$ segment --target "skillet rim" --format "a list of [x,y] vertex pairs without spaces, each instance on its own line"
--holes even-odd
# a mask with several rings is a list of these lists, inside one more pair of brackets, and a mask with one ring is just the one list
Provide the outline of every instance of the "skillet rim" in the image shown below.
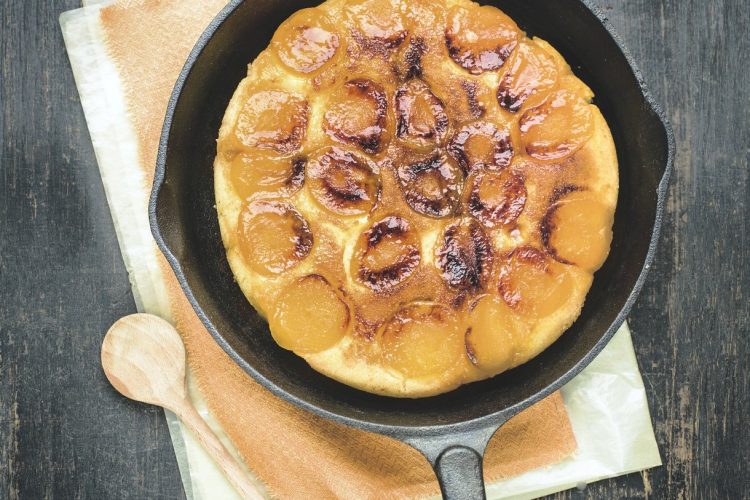
[[262,375],[231,347],[204,312],[188,283],[179,260],[172,252],[164,240],[156,213],[158,198],[165,181],[169,141],[175,112],[187,80],[194,66],[217,31],[245,0],[231,0],[207,26],[195,44],[179,74],[168,103],[159,143],[155,173],[148,206],[150,228],[157,245],[170,265],[181,287],[193,309],[213,338],[232,360],[261,385],[275,395],[313,413],[332,420],[369,431],[404,439],[428,438],[433,436],[460,435],[488,428],[497,427],[527,407],[543,399],[562,387],[585,368],[605,347],[624,322],[640,293],[653,262],[660,236],[669,184],[673,169],[676,146],[672,127],[660,105],[654,100],[631,54],[602,11],[589,0],[576,0],[597,19],[623,56],[637,84],[643,99],[663,128],[667,147],[667,153],[664,170],[656,191],[657,196],[652,234],[642,268],[625,302],[612,323],[592,348],[569,369],[540,391],[515,404],[477,418],[446,424],[412,426],[377,423],[332,412],[287,392]]

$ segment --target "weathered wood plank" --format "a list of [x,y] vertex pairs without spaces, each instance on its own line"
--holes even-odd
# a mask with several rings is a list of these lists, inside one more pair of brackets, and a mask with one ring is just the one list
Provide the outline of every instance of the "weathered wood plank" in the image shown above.
[[745,69],[750,63],[750,13],[744,0],[703,1],[697,0],[598,1],[628,45],[658,101],[663,104],[674,128],[677,142],[677,160],[658,257],[643,293],[630,318],[636,348],[648,394],[657,436],[665,466],[642,475],[636,474],[590,486],[584,494],[570,493],[559,497],[622,498],[750,498],[750,481],[746,472],[750,457],[750,439],[743,429],[750,407],[750,348],[750,253],[748,249],[750,129],[750,92]]
[[45,498],[181,498],[182,488],[162,411],[125,400],[109,388],[99,365],[99,347],[105,331],[116,318],[135,310],[128,280],[123,266],[92,149],[57,20],[61,12],[81,4],[77,1],[0,1],[0,129],[0,325],[0,498],[40,499]]

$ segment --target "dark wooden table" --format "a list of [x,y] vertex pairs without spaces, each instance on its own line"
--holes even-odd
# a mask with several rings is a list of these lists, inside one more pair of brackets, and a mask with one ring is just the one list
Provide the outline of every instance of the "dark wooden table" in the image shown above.
[[[110,388],[99,367],[99,346],[105,330],[119,317],[135,309],[58,23],[59,13],[79,6],[78,0],[5,0],[0,3],[0,415],[0,498],[180,498],[183,491],[162,411],[125,400]],[[750,228],[750,76],[750,16],[746,0],[598,0],[631,50],[655,96],[664,106],[674,128],[678,146],[676,167],[658,257],[630,321],[665,466],[591,485],[585,490],[562,493],[565,498],[750,498],[750,432],[746,426],[750,409]]]

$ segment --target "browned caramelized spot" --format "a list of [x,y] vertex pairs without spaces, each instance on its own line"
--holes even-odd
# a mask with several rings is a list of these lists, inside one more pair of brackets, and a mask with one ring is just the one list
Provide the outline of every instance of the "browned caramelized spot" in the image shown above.
[[460,6],[454,6],[449,10],[445,35],[445,41],[450,57],[459,65],[472,74],[478,74],[499,69],[509,57],[516,46],[521,35],[520,31],[514,22],[507,16],[497,9],[487,6],[476,8],[468,8]]
[[[572,186],[574,189],[560,189],[553,195],[549,207],[540,224],[540,231],[543,244],[549,254],[560,263],[579,266],[590,271],[597,271],[607,258],[612,238],[612,213],[590,194]],[[562,188],[571,188],[570,185]]]
[[299,150],[306,133],[309,110],[307,101],[299,94],[278,90],[262,90],[251,95],[241,109],[235,130],[235,135],[241,144],[247,147],[255,147],[275,150],[281,154],[290,154]]
[[516,221],[524,210],[527,198],[527,191],[523,179],[509,171],[502,172],[490,171],[482,171],[475,174],[470,178],[465,202],[469,213],[487,227],[492,228],[502,225],[508,225]]
[[432,217],[440,218],[453,214],[458,206],[463,185],[463,175],[459,166],[447,155],[436,154],[426,159],[411,163],[405,163],[398,167],[397,174],[402,193],[407,204],[418,213]]
[[377,52],[397,47],[406,39],[408,32],[403,18],[390,0],[349,0],[346,5],[355,28],[352,36],[363,48]]
[[582,190],[582,188],[573,184],[563,184],[554,188],[548,202],[549,207],[547,210],[540,223],[540,235],[544,246],[553,258],[564,264],[571,264],[571,263],[559,257],[551,246],[550,242],[550,238],[555,226],[554,220],[554,216],[558,206],[557,202],[571,193]]
[[421,260],[419,237],[404,218],[389,216],[372,225],[370,229],[363,233],[357,245],[355,262],[358,262],[357,275],[360,281],[376,293],[386,293],[409,278],[417,268]]
[[550,256],[559,262],[570,265],[575,264],[559,256],[555,248],[550,244],[551,235],[556,227],[554,220],[557,210],[560,207],[556,204],[554,204],[549,207],[540,224],[540,235],[544,246]]
[[324,131],[335,140],[347,144],[356,144],[364,151],[371,154],[377,153],[381,150],[383,135],[386,125],[387,101],[386,94],[382,86],[368,79],[358,78],[347,81],[332,97],[329,108],[324,117]]
[[417,147],[431,147],[439,144],[444,140],[448,127],[448,118],[443,104],[423,81],[416,79],[412,79],[400,87],[395,93],[395,108],[397,120],[396,129],[397,136],[402,140]]
[[326,208],[341,215],[357,215],[369,212],[377,202],[380,190],[380,181],[377,171],[377,167],[366,159],[354,153],[335,147],[320,150],[308,163],[308,184],[315,199]]
[[513,155],[513,149],[508,131],[499,129],[491,122],[476,122],[465,126],[454,135],[448,146],[448,151],[459,163],[465,172],[469,173],[477,168],[500,170],[509,166]]
[[472,219],[465,219],[453,223],[445,229],[441,246],[437,249],[436,254],[437,265],[443,278],[450,287],[466,293],[474,293],[479,290],[485,289],[492,269],[492,246],[490,240],[479,223]]
[[283,64],[293,70],[305,74],[310,74],[321,68],[335,56],[340,44],[339,36],[329,20],[320,10],[312,8],[298,11],[278,28],[274,35],[271,45],[277,55]]
[[569,156],[574,153],[587,142],[593,132],[593,115],[590,105],[574,93],[564,90],[552,94],[541,104],[525,112],[519,122],[522,140],[528,155],[540,160],[556,160]]
[[313,244],[313,235],[307,222],[294,207],[286,202],[258,200],[244,205],[240,212],[237,231],[239,249],[248,265],[256,271],[265,274],[278,274],[297,265],[309,254]]
[[523,42],[519,46],[507,68],[506,72],[502,78],[497,93],[497,98],[501,107],[513,113],[518,112],[524,104],[532,95],[544,93],[553,88],[557,80],[557,66],[555,60],[541,48],[531,42]]
[[549,258],[544,252],[529,246],[524,246],[516,249],[507,256],[500,268],[498,276],[498,290],[505,303],[519,314],[539,318],[552,314],[568,301],[573,292],[574,284],[563,266]]
[[422,63],[422,58],[426,51],[427,47],[422,37],[415,37],[412,38],[404,55],[404,61],[406,68],[406,70],[404,78],[407,80],[413,78],[421,77],[423,72]]
[[467,106],[469,111],[474,118],[477,119],[481,118],[485,112],[485,108],[478,100],[477,96],[478,88],[478,84],[475,82],[467,80],[462,80],[460,84],[465,93],[467,101]]
[[387,322],[380,334],[380,343],[382,347],[382,364],[409,378],[417,378],[425,376],[440,376],[449,378],[462,369],[463,345],[463,336],[458,326],[458,320],[451,310],[443,306],[434,304],[414,303],[402,308]]
[[300,189],[304,182],[305,167],[306,159],[301,156],[292,158],[269,155],[262,151],[256,151],[251,153],[237,155],[232,161],[229,176],[235,190],[241,198],[246,199],[257,194],[268,194],[289,195]]
[[583,188],[577,185],[573,184],[562,184],[561,186],[556,186],[553,190],[549,200],[550,205],[555,203],[561,199],[569,194],[574,192],[583,190]]
[[465,348],[467,356],[470,361],[474,366],[478,365],[477,353],[476,349],[470,339],[473,332],[473,327],[469,326],[465,332]]

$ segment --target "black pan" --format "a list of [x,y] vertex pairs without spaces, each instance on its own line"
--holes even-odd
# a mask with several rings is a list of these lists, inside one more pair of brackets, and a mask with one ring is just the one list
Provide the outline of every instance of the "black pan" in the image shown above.
[[434,467],[446,499],[483,498],[482,457],[488,440],[500,426],[520,411],[554,392],[578,373],[600,352],[623,322],[641,288],[654,255],[674,152],[673,136],[657,105],[652,101],[634,64],[602,14],[586,0],[502,0],[490,2],[505,11],[527,32],[547,40],[562,53],[577,74],[596,92],[596,99],[614,134],[620,165],[620,196],[616,214],[611,255],[596,276],[580,318],[557,342],[527,364],[486,381],[469,384],[447,394],[413,401],[373,395],[342,385],[312,370],[303,360],[275,345],[265,321],[250,307],[230,272],[220,236],[214,198],[212,163],[216,152],[215,140],[224,111],[249,62],[267,46],[277,26],[297,9],[317,5],[317,0],[234,0],[218,15],[198,41],[178,79],[167,109],[149,212],[153,233],[199,317],[218,343],[245,371],[277,396],[334,421],[396,438],[416,447]]

